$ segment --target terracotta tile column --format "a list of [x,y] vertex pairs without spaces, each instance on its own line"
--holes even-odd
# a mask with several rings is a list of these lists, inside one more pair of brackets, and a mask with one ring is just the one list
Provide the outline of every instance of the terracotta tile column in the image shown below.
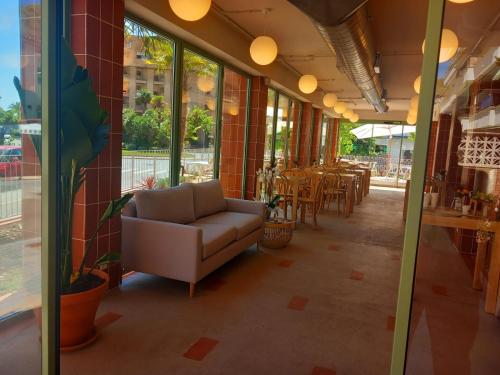
[[331,147],[331,155],[333,161],[337,156],[339,152],[337,149],[340,131],[340,119],[336,118],[334,118],[329,120],[329,123],[331,127],[331,142],[329,146]]
[[319,163],[318,157],[321,139],[321,130],[323,110],[314,108],[314,119],[313,128],[312,141],[310,149],[311,150],[309,158],[309,165],[315,164],[315,162]]
[[263,77],[252,77],[251,97],[250,108],[251,108],[250,119],[250,126],[248,140],[247,169],[246,172],[246,188],[245,199],[253,199],[255,195],[256,174],[257,170],[263,167],[265,139],[266,127],[266,113],[267,105],[268,87]]
[[426,173],[427,176],[433,176],[435,172],[434,167],[435,162],[436,158],[437,139],[438,125],[438,121],[433,121],[431,125],[429,141],[428,150],[427,164]]
[[309,161],[309,148],[311,133],[312,120],[311,116],[311,112],[313,109],[311,103],[303,103],[302,122],[301,120],[300,128],[299,153],[298,166],[303,167],[307,166]]
[[[87,170],[87,178],[78,195],[75,209],[73,247],[75,264],[80,261],[85,246],[98,222],[99,218],[106,208],[110,200],[121,196],[121,159],[123,87],[124,7],[124,0],[73,0],[71,23],[72,27],[72,37],[71,44],[79,64],[87,68],[102,107],[109,112],[108,122],[111,126],[109,144],[94,163]],[[121,251],[121,222],[119,216],[106,224],[99,232],[94,251],[99,256],[109,251]],[[114,265],[109,269],[111,286],[117,286],[121,279],[121,265]]]
[[223,115],[221,141],[221,156],[219,178],[224,190],[225,196],[235,198],[241,198],[242,194],[242,182],[244,147],[245,125],[246,113],[247,79],[240,75],[225,68],[224,75],[224,97],[239,99],[238,113],[232,113],[230,108],[224,104]]

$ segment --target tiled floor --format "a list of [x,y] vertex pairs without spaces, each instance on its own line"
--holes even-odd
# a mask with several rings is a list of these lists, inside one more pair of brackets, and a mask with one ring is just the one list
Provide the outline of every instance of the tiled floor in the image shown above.
[[[315,230],[308,224],[299,226],[289,247],[282,250],[250,249],[202,281],[193,299],[188,298],[188,286],[184,283],[137,273],[126,279],[122,287],[108,293],[97,316],[102,324],[98,341],[80,352],[62,354],[62,374],[243,374],[289,374],[386,375],[389,371],[403,230],[401,217],[402,193],[388,190],[374,190],[348,220],[333,213],[325,213],[319,216],[320,229]],[[419,274],[418,280],[423,280],[421,289],[417,289],[415,306],[423,305],[415,315],[417,323],[413,331],[408,374],[448,374],[481,375],[498,374],[500,356],[493,351],[499,348],[500,327],[496,319],[480,312],[480,295],[469,288],[470,273],[440,229],[430,229],[443,238],[442,242],[430,241],[429,249],[437,248],[442,257],[439,265]],[[38,349],[33,340],[37,329],[32,325],[25,327],[7,340],[0,340],[0,374],[36,374]],[[434,372],[429,342],[438,355],[447,349],[460,349],[459,345],[434,346],[436,337],[429,338],[429,333],[439,336],[440,344],[454,340],[475,344],[469,355],[475,361],[473,371],[449,372],[438,367]],[[459,319],[466,322],[462,329],[476,332],[475,336],[455,335]],[[448,316],[461,310],[456,321]],[[11,353],[22,353],[23,362]],[[486,366],[476,365],[480,359]],[[443,356],[448,362],[451,356]]]

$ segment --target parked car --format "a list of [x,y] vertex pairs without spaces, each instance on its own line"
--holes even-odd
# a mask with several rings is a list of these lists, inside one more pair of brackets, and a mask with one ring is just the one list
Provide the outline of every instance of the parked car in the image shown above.
[[22,151],[21,146],[8,146],[2,145],[0,148],[0,177],[21,177]]

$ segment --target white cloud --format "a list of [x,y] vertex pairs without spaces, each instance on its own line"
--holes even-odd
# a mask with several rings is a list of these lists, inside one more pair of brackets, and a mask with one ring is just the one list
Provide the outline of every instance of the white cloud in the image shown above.
[[18,54],[12,53],[0,53],[0,68],[9,69],[19,69],[20,67],[20,57]]

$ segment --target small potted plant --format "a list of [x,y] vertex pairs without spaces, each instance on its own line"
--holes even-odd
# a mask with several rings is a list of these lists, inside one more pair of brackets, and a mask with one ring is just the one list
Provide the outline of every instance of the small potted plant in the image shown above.
[[[61,119],[60,168],[61,172],[60,185],[61,226],[60,283],[61,300],[60,307],[60,341],[61,349],[74,349],[84,346],[95,338],[94,320],[101,298],[108,287],[109,277],[101,268],[120,260],[120,252],[109,252],[99,257],[91,252],[99,230],[112,217],[119,214],[127,202],[132,198],[133,194],[127,194],[120,198],[111,201],[101,217],[90,239],[86,244],[83,257],[78,266],[74,268],[72,245],[73,211],[75,198],[86,177],[86,169],[97,157],[108,143],[109,133],[109,125],[105,124],[108,115],[101,107],[92,86],[87,70],[77,65],[76,60],[69,46],[63,40],[61,52],[61,100],[60,107]],[[39,93],[25,90],[16,76],[14,83],[19,93],[24,118],[41,118],[41,102]],[[31,135],[32,142],[41,163],[41,135]]]

